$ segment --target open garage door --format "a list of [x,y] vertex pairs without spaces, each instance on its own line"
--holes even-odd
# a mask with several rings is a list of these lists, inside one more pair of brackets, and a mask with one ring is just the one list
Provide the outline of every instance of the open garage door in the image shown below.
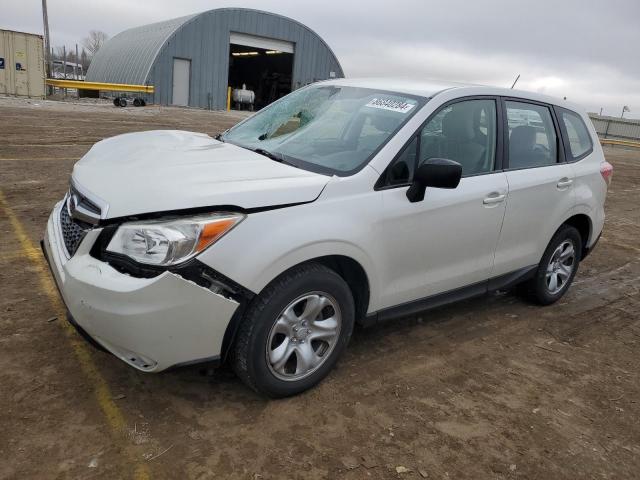
[[[294,44],[290,42],[245,34],[231,32],[230,37],[230,52],[228,85],[233,89],[241,89],[245,84],[247,89],[255,93],[254,109],[262,108],[292,91],[292,78],[294,54]],[[246,108],[249,106],[232,103],[233,108]]]

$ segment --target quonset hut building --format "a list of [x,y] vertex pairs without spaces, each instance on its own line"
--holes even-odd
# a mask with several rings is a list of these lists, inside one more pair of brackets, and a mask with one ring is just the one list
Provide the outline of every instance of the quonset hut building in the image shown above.
[[228,88],[241,88],[244,83],[247,89],[255,92],[255,106],[259,108],[302,86],[319,80],[344,77],[343,71],[335,55],[325,41],[305,25],[283,16],[261,11],[238,8],[222,8],[126,30],[113,37],[95,54],[86,76],[86,81],[154,85],[155,93],[147,96],[149,101],[165,105],[181,105],[213,109],[226,109]]

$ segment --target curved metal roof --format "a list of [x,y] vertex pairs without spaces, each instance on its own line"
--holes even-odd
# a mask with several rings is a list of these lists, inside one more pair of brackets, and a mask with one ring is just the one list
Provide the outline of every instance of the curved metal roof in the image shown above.
[[113,83],[144,84],[150,69],[158,53],[167,40],[186,22],[197,15],[196,14],[138,27],[123,31],[106,42],[93,58],[86,76],[86,81],[107,81]]
[[210,13],[225,11],[233,11],[241,13],[253,12],[280,18],[298,25],[317,37],[335,58],[335,54],[324,40],[306,25],[285,16],[259,10],[240,8],[220,8],[134,28],[123,31],[112,38],[98,51],[92,60],[86,76],[86,81],[98,81],[114,83],[137,84],[145,84],[153,64],[163,47],[176,33],[180,29],[193,20]]

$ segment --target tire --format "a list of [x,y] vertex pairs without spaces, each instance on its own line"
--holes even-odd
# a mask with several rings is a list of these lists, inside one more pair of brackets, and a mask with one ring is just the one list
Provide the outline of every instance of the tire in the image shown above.
[[113,105],[117,107],[121,106],[119,105],[120,97],[115,97],[113,100]]
[[[292,268],[270,283],[251,303],[240,326],[232,352],[232,365],[239,378],[256,392],[275,398],[286,397],[300,393],[314,386],[327,376],[347,346],[353,331],[355,316],[354,299],[346,282],[334,271],[319,264],[312,263]],[[310,359],[306,364],[305,358]]]
[[134,108],[135,107],[140,107],[142,106],[141,99],[137,98],[136,97],[133,101]]
[[[550,305],[562,298],[569,288],[577,272],[582,255],[582,239],[578,229],[569,225],[562,225],[554,235],[546,249],[534,276],[525,286],[525,290],[531,300],[542,305]],[[569,254],[569,245],[573,250],[573,255]],[[571,266],[567,271],[567,265]],[[556,280],[554,284],[553,276]],[[560,266],[557,261],[560,260]]]
[[121,98],[118,99],[118,105],[123,108],[127,106],[127,101],[126,99],[121,97]]

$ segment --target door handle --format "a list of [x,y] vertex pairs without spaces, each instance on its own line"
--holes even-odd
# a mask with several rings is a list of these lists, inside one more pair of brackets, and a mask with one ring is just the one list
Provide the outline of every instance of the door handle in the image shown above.
[[573,182],[574,181],[566,177],[564,177],[560,179],[557,184],[557,188],[562,189],[566,188],[571,186]]
[[484,206],[485,205],[492,205],[500,203],[506,198],[506,194],[502,194],[498,192],[493,192],[487,196],[483,201]]

